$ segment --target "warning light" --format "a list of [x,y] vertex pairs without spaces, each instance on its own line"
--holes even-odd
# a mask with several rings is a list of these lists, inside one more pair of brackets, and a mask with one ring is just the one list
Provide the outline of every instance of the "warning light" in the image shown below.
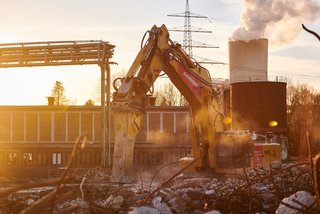
[[224,123],[226,124],[230,124],[232,120],[231,119],[230,117],[225,117],[223,120]]
[[269,124],[270,127],[276,127],[278,124],[278,122],[276,121],[270,121]]

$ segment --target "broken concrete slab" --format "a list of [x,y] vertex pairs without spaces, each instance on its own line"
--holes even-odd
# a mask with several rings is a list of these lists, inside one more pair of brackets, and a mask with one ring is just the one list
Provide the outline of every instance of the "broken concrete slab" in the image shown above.
[[308,192],[304,191],[298,191],[292,195],[283,199],[282,199],[281,203],[276,211],[276,214],[297,214],[304,213],[308,210],[315,210],[317,209],[316,198]]

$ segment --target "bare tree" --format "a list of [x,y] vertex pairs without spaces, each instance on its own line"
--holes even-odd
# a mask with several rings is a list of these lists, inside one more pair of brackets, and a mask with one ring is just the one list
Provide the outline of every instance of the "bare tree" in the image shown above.
[[53,88],[52,93],[53,98],[54,96],[54,105],[57,106],[68,105],[69,102],[67,98],[66,97],[65,93],[65,89],[62,82],[60,81],[56,81]]
[[[125,70],[121,70],[121,71],[116,72],[111,75],[111,80],[110,85],[111,83],[110,90],[111,98],[112,100],[112,95],[114,91],[114,89],[112,85],[113,85],[113,81],[118,78],[124,77],[126,76],[126,72]],[[96,85],[96,93],[94,95],[92,100],[96,103],[101,103],[101,78],[99,78]]]
[[309,33],[313,35],[320,41],[320,36],[315,32],[309,29],[302,24],[302,28]]
[[163,88],[160,89],[155,92],[154,95],[156,98],[156,105],[161,106],[185,106],[187,105],[187,101],[175,87],[171,82],[167,83],[166,83]]
[[297,85],[289,85],[287,90],[288,118],[288,133],[290,149],[290,153],[296,155],[300,156],[302,159],[308,157],[307,150],[307,138],[306,132],[310,132],[310,141],[314,150],[317,150],[319,147],[320,139],[320,135],[318,134],[320,130],[320,122],[319,124],[320,116],[320,94],[310,87],[304,84],[299,84]]
[[86,107],[90,107],[95,106],[95,102],[91,99],[89,99],[89,101],[88,99],[84,105]]

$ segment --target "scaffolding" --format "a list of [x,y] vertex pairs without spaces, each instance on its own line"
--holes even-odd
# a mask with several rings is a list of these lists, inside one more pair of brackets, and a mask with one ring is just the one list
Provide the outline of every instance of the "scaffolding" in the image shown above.
[[15,43],[4,43],[0,44],[0,68],[26,67],[45,66],[79,65],[97,64],[100,68],[101,72],[101,98],[102,130],[102,165],[105,166],[107,161],[106,158],[107,153],[106,148],[108,142],[108,163],[111,164],[110,151],[110,71],[110,64],[113,63],[109,60],[112,58],[115,46],[107,42],[99,40],[87,40],[85,41],[59,41],[37,42]]

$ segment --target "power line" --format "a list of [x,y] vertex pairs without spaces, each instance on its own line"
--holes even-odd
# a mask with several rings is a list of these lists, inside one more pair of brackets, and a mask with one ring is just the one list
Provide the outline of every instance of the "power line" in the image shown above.
[[197,58],[198,63],[203,64],[212,64],[210,65],[214,64],[223,65],[227,65],[227,63],[225,63],[214,60],[199,56],[195,56],[195,58]]
[[272,72],[270,73],[277,74],[286,75],[290,76],[294,76],[307,77],[313,77],[320,78],[320,75],[312,74],[302,74],[292,73],[278,72]]
[[198,48],[218,48],[215,46],[211,46],[204,43],[200,45],[194,45],[193,40],[192,42],[192,37],[191,33],[193,32],[202,33],[212,33],[212,31],[210,31],[200,28],[195,28],[191,26],[191,18],[208,19],[210,19],[206,16],[200,15],[201,14],[196,14],[191,12],[189,6],[189,0],[186,0],[186,4],[185,11],[181,13],[166,15],[169,17],[177,17],[184,18],[184,24],[183,29],[180,27],[175,27],[172,29],[170,29],[170,31],[181,32],[185,33],[184,34],[182,47],[190,58],[193,58],[193,53],[192,49],[193,47]]

